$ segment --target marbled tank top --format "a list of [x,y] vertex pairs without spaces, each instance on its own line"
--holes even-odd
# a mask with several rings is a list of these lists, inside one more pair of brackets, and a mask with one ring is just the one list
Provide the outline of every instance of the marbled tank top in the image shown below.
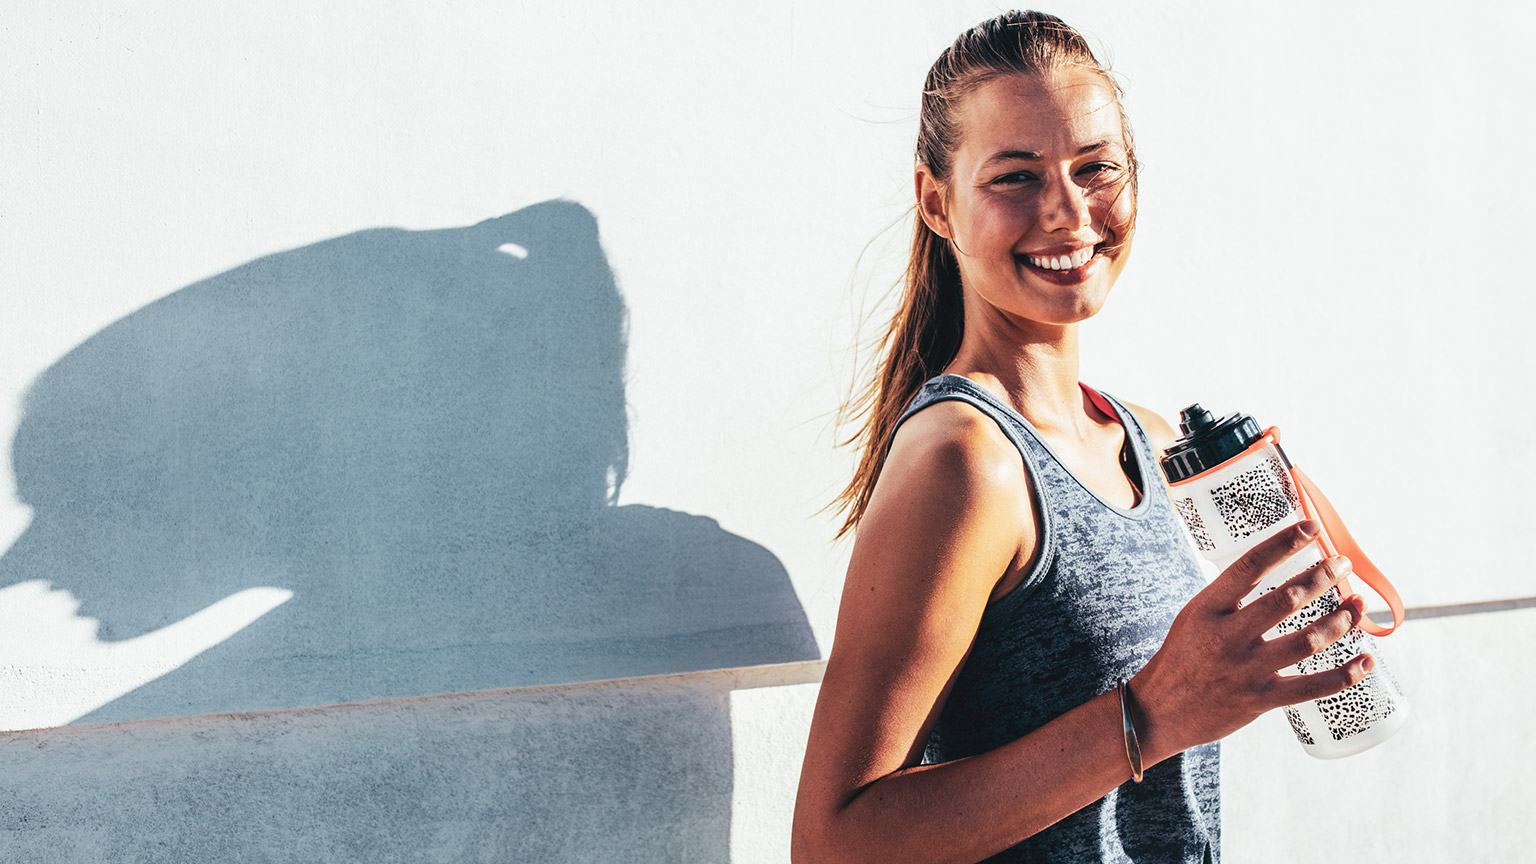
[[[926,383],[901,419],[939,401],[965,401],[995,421],[1022,454],[1043,526],[1036,562],[1022,584],[986,607],[969,654],[927,744],[925,762],[943,762],[992,750],[1109,690],[1142,668],[1162,643],[1177,612],[1205,584],[1199,565],[1171,502],[1148,437],[1132,413],[1116,400],[1108,399],[1125,430],[1143,493],[1133,509],[1122,509],[1103,500],[1074,476],[1022,416],[982,387],[961,376],[941,375]],[[1116,862],[1200,864],[1220,861],[1219,745],[1208,743],[1146,769],[1143,784],[1129,783],[988,861],[1069,864]]]

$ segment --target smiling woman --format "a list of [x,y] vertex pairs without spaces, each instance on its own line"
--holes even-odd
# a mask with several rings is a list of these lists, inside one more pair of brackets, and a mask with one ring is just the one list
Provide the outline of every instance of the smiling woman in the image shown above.
[[934,65],[925,83],[916,157],[914,238],[902,303],[885,336],[883,364],[850,413],[863,417],[861,464],[839,501],[856,536],[833,645],[815,711],[796,806],[793,853],[800,862],[1136,861],[1197,863],[1221,859],[1217,741],[1271,708],[1338,692],[1363,678],[1373,661],[1365,655],[1329,672],[1282,678],[1276,673],[1345,635],[1363,613],[1357,597],[1298,633],[1265,642],[1260,634],[1334,585],[1349,569],[1343,559],[1329,559],[1240,610],[1237,603],[1267,573],[1313,540],[1317,527],[1309,522],[1270,538],[1206,586],[1156,465],[1158,451],[1174,437],[1165,420],[1080,384],[1078,325],[1101,310],[1129,255],[1137,205],[1136,158],[1115,83],[1078,33],[1053,16],[1012,11],[964,32]]

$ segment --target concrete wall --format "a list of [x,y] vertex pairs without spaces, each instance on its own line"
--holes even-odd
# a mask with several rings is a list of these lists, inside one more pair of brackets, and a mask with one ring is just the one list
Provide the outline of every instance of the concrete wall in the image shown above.
[[[783,861],[795,774],[847,556],[821,508],[848,474],[828,417],[851,378],[857,326],[901,268],[916,96],[925,67],[957,31],[995,11],[984,4],[624,4],[265,4],[215,9],[185,1],[117,6],[20,2],[0,33],[0,425],[9,444],[0,493],[0,729],[0,774],[0,819],[17,860],[581,860],[595,850],[642,860]],[[1084,329],[1084,380],[1172,416],[1191,400],[1282,425],[1290,451],[1326,489],[1412,606],[1454,613],[1414,620],[1383,646],[1416,707],[1412,725],[1378,750],[1335,764],[1308,761],[1275,717],[1233,736],[1225,765],[1228,857],[1244,862],[1385,850],[1409,861],[1507,860],[1536,841],[1514,814],[1532,794],[1517,682],[1531,627],[1521,539],[1536,515],[1525,335],[1528,279],[1514,257],[1530,228],[1533,182],[1510,150],[1532,137],[1531,68],[1520,63],[1536,13],[1499,4],[1293,4],[1281,10],[1222,3],[1066,3],[1052,9],[1102,41],[1125,79],[1144,168],[1136,254],[1105,312]]]
[[[733,784],[733,730],[767,728],[761,710],[739,708],[735,694],[804,679],[808,670],[793,664],[738,673],[719,672],[404,699],[331,707],[74,727],[10,734],[0,741],[0,759],[8,768],[0,804],[7,861],[312,861],[573,862],[608,860],[703,862],[751,859],[768,851],[750,835],[736,839],[732,811],[775,806],[758,788]],[[784,753],[797,746],[787,740],[774,749]]]
[[1534,786],[1525,769],[1536,763],[1536,749],[1527,733],[1530,698],[1521,693],[1519,659],[1536,647],[1536,609],[1416,619],[1384,641],[1382,651],[1396,670],[1414,711],[1402,731],[1376,748],[1338,762],[1303,757],[1282,716],[1273,712],[1226,740],[1223,753],[1223,799],[1226,853],[1231,861],[1307,861],[1366,858],[1383,854],[1412,862],[1474,861],[1487,863],[1529,859],[1533,838],[1528,815]]

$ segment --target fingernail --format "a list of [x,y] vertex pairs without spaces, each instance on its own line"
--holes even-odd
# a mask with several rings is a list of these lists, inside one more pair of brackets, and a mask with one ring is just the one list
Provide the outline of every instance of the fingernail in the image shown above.
[[1319,534],[1321,527],[1317,521],[1313,520],[1306,520],[1298,524],[1303,536],[1310,538],[1314,538]]
[[1365,655],[1361,665],[1364,672],[1369,673],[1374,670],[1376,663],[1373,656],[1369,655]]

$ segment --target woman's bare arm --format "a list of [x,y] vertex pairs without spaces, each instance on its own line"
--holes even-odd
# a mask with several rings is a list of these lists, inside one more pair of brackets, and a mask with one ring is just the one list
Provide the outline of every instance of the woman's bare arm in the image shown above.
[[[917,415],[899,432],[859,532],[849,569],[836,636],[814,716],[796,805],[793,853],[796,862],[975,862],[1013,845],[1099,798],[1129,778],[1116,694],[1101,694],[1026,736],[989,753],[938,765],[917,765],[939,709],[965,658],[988,599],[1005,575],[1026,565],[1036,541],[1035,518],[1020,457],[993,423],[963,407],[939,405]],[[1360,614],[1353,604],[1287,639],[1263,643],[1263,629],[1330,587],[1343,572],[1340,563],[1315,569],[1239,612],[1235,603],[1272,566],[1309,541],[1297,530],[1268,542],[1225,573],[1181,612],[1163,648],[1132,685],[1142,707],[1142,750],[1145,767],[1238,728],[1270,707],[1339,691],[1364,675],[1357,661],[1333,672],[1282,680],[1273,672],[1343,635]]]

